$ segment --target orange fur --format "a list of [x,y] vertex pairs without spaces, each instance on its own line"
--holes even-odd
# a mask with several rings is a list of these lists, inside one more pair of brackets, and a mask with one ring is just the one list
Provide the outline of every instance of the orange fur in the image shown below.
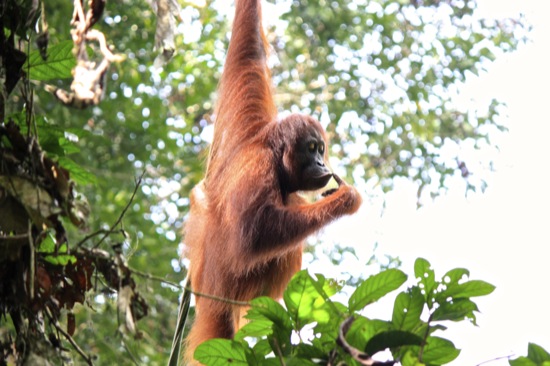
[[[216,111],[214,137],[209,156],[206,177],[192,192],[189,218],[185,227],[185,241],[190,261],[190,280],[194,291],[230,300],[247,301],[262,295],[280,298],[289,280],[301,267],[303,240],[334,219],[357,211],[361,203],[361,197],[354,188],[340,181],[337,191],[312,204],[307,203],[295,193],[303,183],[304,175],[297,144],[313,134],[326,142],[326,136],[318,121],[308,116],[296,115],[277,121],[277,111],[273,101],[270,72],[266,64],[267,42],[262,29],[259,0],[237,0],[233,30],[224,71],[219,87],[219,100]],[[196,318],[186,342],[186,362],[193,364],[193,351],[203,341],[213,338],[231,338],[241,324],[242,308],[229,303],[196,295]]]

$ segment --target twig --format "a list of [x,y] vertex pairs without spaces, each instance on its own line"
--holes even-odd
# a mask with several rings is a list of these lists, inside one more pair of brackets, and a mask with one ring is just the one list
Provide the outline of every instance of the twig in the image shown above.
[[138,189],[140,186],[143,178],[145,174],[144,170],[136,182],[136,185],[132,194],[129,201],[119,216],[117,220],[105,234],[99,241],[95,246],[95,248],[99,247],[99,246],[108,236],[116,231],[115,227],[119,225],[134,199]]
[[64,330],[62,328],[49,312],[46,312],[50,320],[51,324],[53,324],[57,331],[61,333],[69,342],[73,347],[80,355],[86,362],[88,365],[92,366],[93,364],[91,357],[87,356],[86,354],[79,346],[69,334]]
[[418,356],[419,361],[422,361],[423,356],[423,352],[427,342],[427,339],[429,335],[430,327],[430,323],[432,319],[433,313],[432,314],[431,313],[427,322],[427,327],[422,341],[419,353],[419,358]]
[[98,235],[107,233],[108,235],[112,233],[110,230],[102,229],[100,229],[88,235],[81,240],[76,244],[76,247],[79,247],[87,241],[93,238]]
[[34,243],[32,235],[32,223],[29,219],[28,222],[28,229],[27,233],[30,251],[30,262],[29,269],[30,273],[29,290],[31,300],[34,299],[35,276],[35,250]]
[[185,287],[185,290],[191,291],[195,296],[202,297],[213,300],[223,302],[234,305],[243,306],[250,306],[250,303],[248,302],[241,301],[228,299],[220,297],[213,295],[206,294],[192,290],[191,288]]
[[275,337],[273,340],[274,346],[274,351],[279,359],[281,365],[284,366],[286,365],[278,340]]
[[5,240],[15,240],[24,239],[28,238],[28,234],[24,234],[6,235],[0,234],[0,239]]
[[346,340],[345,337],[355,319],[351,316],[344,320],[340,326],[337,340],[337,344],[341,346],[349,355],[361,365],[368,366],[390,366],[394,365],[398,361],[393,361],[381,362],[373,360],[370,355],[357,349],[349,344]]
[[139,362],[128,346],[127,342],[126,341],[123,336],[122,340],[124,347],[126,351],[129,356],[130,360],[137,366],[141,365],[140,364]]
[[171,286],[180,290],[184,289],[185,287],[181,285],[176,283],[148,273],[143,272],[132,268],[128,267],[131,273],[135,274],[141,277],[151,280],[157,281]]
[[182,344],[182,340],[186,322],[189,314],[190,303],[191,297],[191,292],[187,289],[191,287],[190,278],[187,281],[186,289],[183,293],[182,299],[179,308],[178,312],[178,316],[169,359],[168,366],[179,366],[179,359],[180,351]]
[[480,366],[484,364],[485,364],[499,360],[504,359],[509,359],[515,355],[513,354],[511,354],[507,356],[502,356],[498,357],[488,360],[482,362],[476,365],[476,366]]

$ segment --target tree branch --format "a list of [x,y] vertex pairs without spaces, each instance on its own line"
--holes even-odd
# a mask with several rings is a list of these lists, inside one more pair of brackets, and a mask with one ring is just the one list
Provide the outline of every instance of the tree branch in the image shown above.
[[137,191],[141,184],[143,178],[145,174],[144,170],[141,175],[139,177],[136,183],[136,185],[132,194],[129,201],[121,213],[116,221],[111,227],[110,229],[106,231],[104,235],[95,246],[95,248],[99,247],[99,246],[108,236],[116,231],[115,228],[119,225],[123,218],[133,201],[137,193]]

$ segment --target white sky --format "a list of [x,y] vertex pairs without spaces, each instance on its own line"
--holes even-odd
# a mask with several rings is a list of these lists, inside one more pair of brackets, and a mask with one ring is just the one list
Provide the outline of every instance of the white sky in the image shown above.
[[[481,279],[496,285],[496,291],[488,296],[474,299],[482,312],[477,317],[479,328],[469,324],[449,324],[449,330],[441,334],[463,350],[453,366],[475,365],[500,357],[526,355],[528,342],[535,342],[550,351],[550,214],[550,182],[549,161],[550,114],[548,110],[550,99],[548,88],[550,84],[550,23],[547,18],[550,2],[533,0],[521,1],[478,0],[479,7],[493,16],[512,16],[522,11],[534,27],[530,43],[521,47],[518,51],[498,59],[483,76],[468,82],[465,92],[481,102],[494,97],[508,104],[509,119],[505,122],[510,131],[497,139],[501,150],[495,157],[496,172],[482,172],[488,177],[489,186],[485,193],[464,195],[464,186],[459,183],[443,196],[417,210],[415,188],[405,182],[398,182],[396,189],[387,196],[385,215],[379,218],[380,205],[376,202],[365,202],[361,215],[337,223],[340,242],[369,244],[364,253],[370,256],[372,241],[379,241],[377,253],[398,256],[403,260],[402,269],[413,278],[413,262],[418,257],[423,257],[430,261],[439,278],[451,268],[462,267],[470,270],[470,279]],[[371,311],[386,313],[378,315],[384,319],[391,318],[391,302]],[[491,366],[508,365],[507,358],[486,363]]]

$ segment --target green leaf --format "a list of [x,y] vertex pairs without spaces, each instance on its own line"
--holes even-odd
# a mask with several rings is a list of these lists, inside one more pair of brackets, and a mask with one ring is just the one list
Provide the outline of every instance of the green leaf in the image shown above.
[[77,258],[75,256],[68,254],[68,248],[66,243],[62,244],[56,251],[56,242],[54,237],[49,232],[41,243],[40,243],[37,251],[44,254],[44,260],[54,265],[59,265],[64,266],[70,263],[74,265],[77,261]]
[[316,289],[312,285],[311,279],[307,271],[300,271],[293,277],[284,293],[283,298],[289,314],[296,324],[296,328],[299,329],[310,321],[312,320],[313,305],[316,300],[320,297]]
[[71,141],[65,137],[61,137],[58,139],[58,143],[60,147],[63,151],[65,155],[68,155],[72,154],[77,153],[81,150],[80,149],[73,141]]
[[[311,276],[309,276],[312,285],[317,291],[321,298],[317,300],[318,303],[325,302],[332,306],[332,301],[329,301],[329,297],[333,295],[342,289],[342,285],[337,281],[333,279],[327,278],[323,274],[316,273],[314,278]],[[333,311],[338,312],[335,306]]]
[[246,318],[255,321],[256,319],[265,320],[270,320],[273,324],[272,328],[273,334],[269,338],[271,346],[280,351],[284,355],[288,354],[291,349],[290,339],[293,328],[291,320],[288,313],[286,311],[278,302],[268,297],[260,297],[251,301],[251,307],[247,313]]
[[97,185],[97,177],[76,163],[72,159],[65,157],[58,157],[58,163],[65,169],[70,172],[70,178],[79,185],[85,185],[90,184]]
[[276,358],[270,357],[272,358],[263,358],[256,361],[258,366],[280,366],[281,364],[280,360]]
[[538,366],[537,364],[526,357],[520,357],[513,360],[509,360],[510,366]]
[[463,320],[467,315],[473,315],[473,311],[479,311],[475,303],[468,299],[456,299],[450,302],[441,303],[439,307],[433,312],[432,317],[432,321],[440,321],[444,320],[459,321]]
[[466,269],[460,268],[456,268],[447,272],[443,277],[444,282],[448,284],[456,284],[465,276],[469,276],[470,272]]
[[254,337],[259,338],[265,336],[271,335],[273,332],[272,328],[273,322],[269,320],[260,319],[252,320],[239,329],[239,331],[235,335],[234,339],[238,341],[242,340],[246,337]]
[[285,309],[276,301],[271,298],[267,297],[259,297],[251,301],[251,307],[247,313],[246,318],[251,320],[260,319],[267,319],[271,321],[275,324],[283,328],[291,330],[292,328],[292,324],[289,315]]
[[301,329],[304,325],[314,322],[321,324],[325,324],[329,322],[334,309],[324,306],[328,301],[328,297],[336,292],[335,281],[328,280],[322,275],[317,275],[315,280],[308,272],[304,270],[299,272],[293,277],[284,293],[283,298],[289,314],[296,325],[297,330]]
[[39,245],[37,251],[40,253],[54,253],[56,247],[56,243],[55,239],[51,233],[48,233]]
[[72,51],[73,49],[73,42],[68,40],[48,48],[48,56],[46,60],[43,60],[38,50],[31,52],[24,68],[24,70],[28,70],[29,73],[28,78],[32,80],[45,81],[55,79],[72,78],[72,70],[76,65],[76,61]]
[[462,284],[458,284],[453,286],[449,286],[446,290],[442,292],[437,296],[438,302],[442,301],[446,301],[446,299],[451,298],[456,299],[461,298],[465,298],[488,295],[494,291],[495,287],[487,282],[479,280],[472,280]]
[[227,339],[211,339],[199,345],[195,351],[194,356],[196,360],[207,366],[224,366],[229,364],[234,365],[241,365],[245,366],[249,365],[243,345],[239,342]]
[[404,355],[402,356],[400,360],[400,364],[403,366],[425,366],[425,364],[419,361],[418,358],[417,352],[414,352],[414,348],[412,348],[406,350]]
[[56,265],[65,266],[70,263],[74,265],[77,261],[77,258],[72,255],[61,254],[57,255],[49,255],[44,257],[44,260],[52,264]]
[[423,289],[425,293],[425,297],[429,308],[433,307],[432,306],[432,299],[433,291],[437,288],[437,283],[435,280],[435,273],[431,268],[431,264],[426,260],[422,258],[418,258],[415,262],[414,267],[415,277],[417,278],[418,282]]
[[529,343],[528,348],[528,353],[527,357],[532,360],[537,364],[541,364],[546,361],[550,361],[550,355],[545,349],[538,345],[534,343]]
[[538,364],[526,357],[519,357],[519,358],[512,360],[509,361],[510,366],[539,366]]
[[296,346],[294,354],[298,357],[311,360],[314,359],[323,359],[327,357],[327,353],[323,350],[318,348],[313,345],[304,343],[300,343]]
[[254,344],[253,349],[254,355],[258,358],[264,358],[269,354],[273,352],[273,350],[270,344],[268,339],[260,339]]
[[391,330],[389,331],[381,332],[372,337],[368,342],[364,351],[370,355],[373,355],[388,348],[393,348],[410,345],[421,345],[423,338],[413,333],[405,331],[397,330]]
[[437,337],[428,337],[426,346],[425,346],[422,358],[422,360],[425,364],[436,365],[442,365],[450,362],[454,360],[460,354],[460,350],[456,349],[453,343],[449,340]]
[[407,277],[403,272],[397,269],[389,269],[370,277],[361,284],[350,297],[348,305],[351,312],[357,311],[363,308],[369,304],[376,301],[388,293],[398,288],[406,281]]
[[[346,333],[346,338],[350,344],[354,345],[357,349],[364,349],[367,347],[367,343],[377,334],[383,332],[388,331],[392,329],[392,324],[388,322],[376,319],[368,319],[362,316],[357,316],[354,321],[347,334]],[[339,328],[339,324],[334,326]]]
[[398,329],[402,330],[411,331],[415,330],[421,323],[420,317],[424,308],[425,300],[419,288],[415,286],[405,292],[400,293],[395,299],[392,320],[393,325]]
[[[304,358],[296,357],[292,357],[289,361],[285,363],[285,365],[290,366],[314,366],[318,365],[318,364],[308,359]],[[277,365],[281,365],[281,361],[277,361]]]

